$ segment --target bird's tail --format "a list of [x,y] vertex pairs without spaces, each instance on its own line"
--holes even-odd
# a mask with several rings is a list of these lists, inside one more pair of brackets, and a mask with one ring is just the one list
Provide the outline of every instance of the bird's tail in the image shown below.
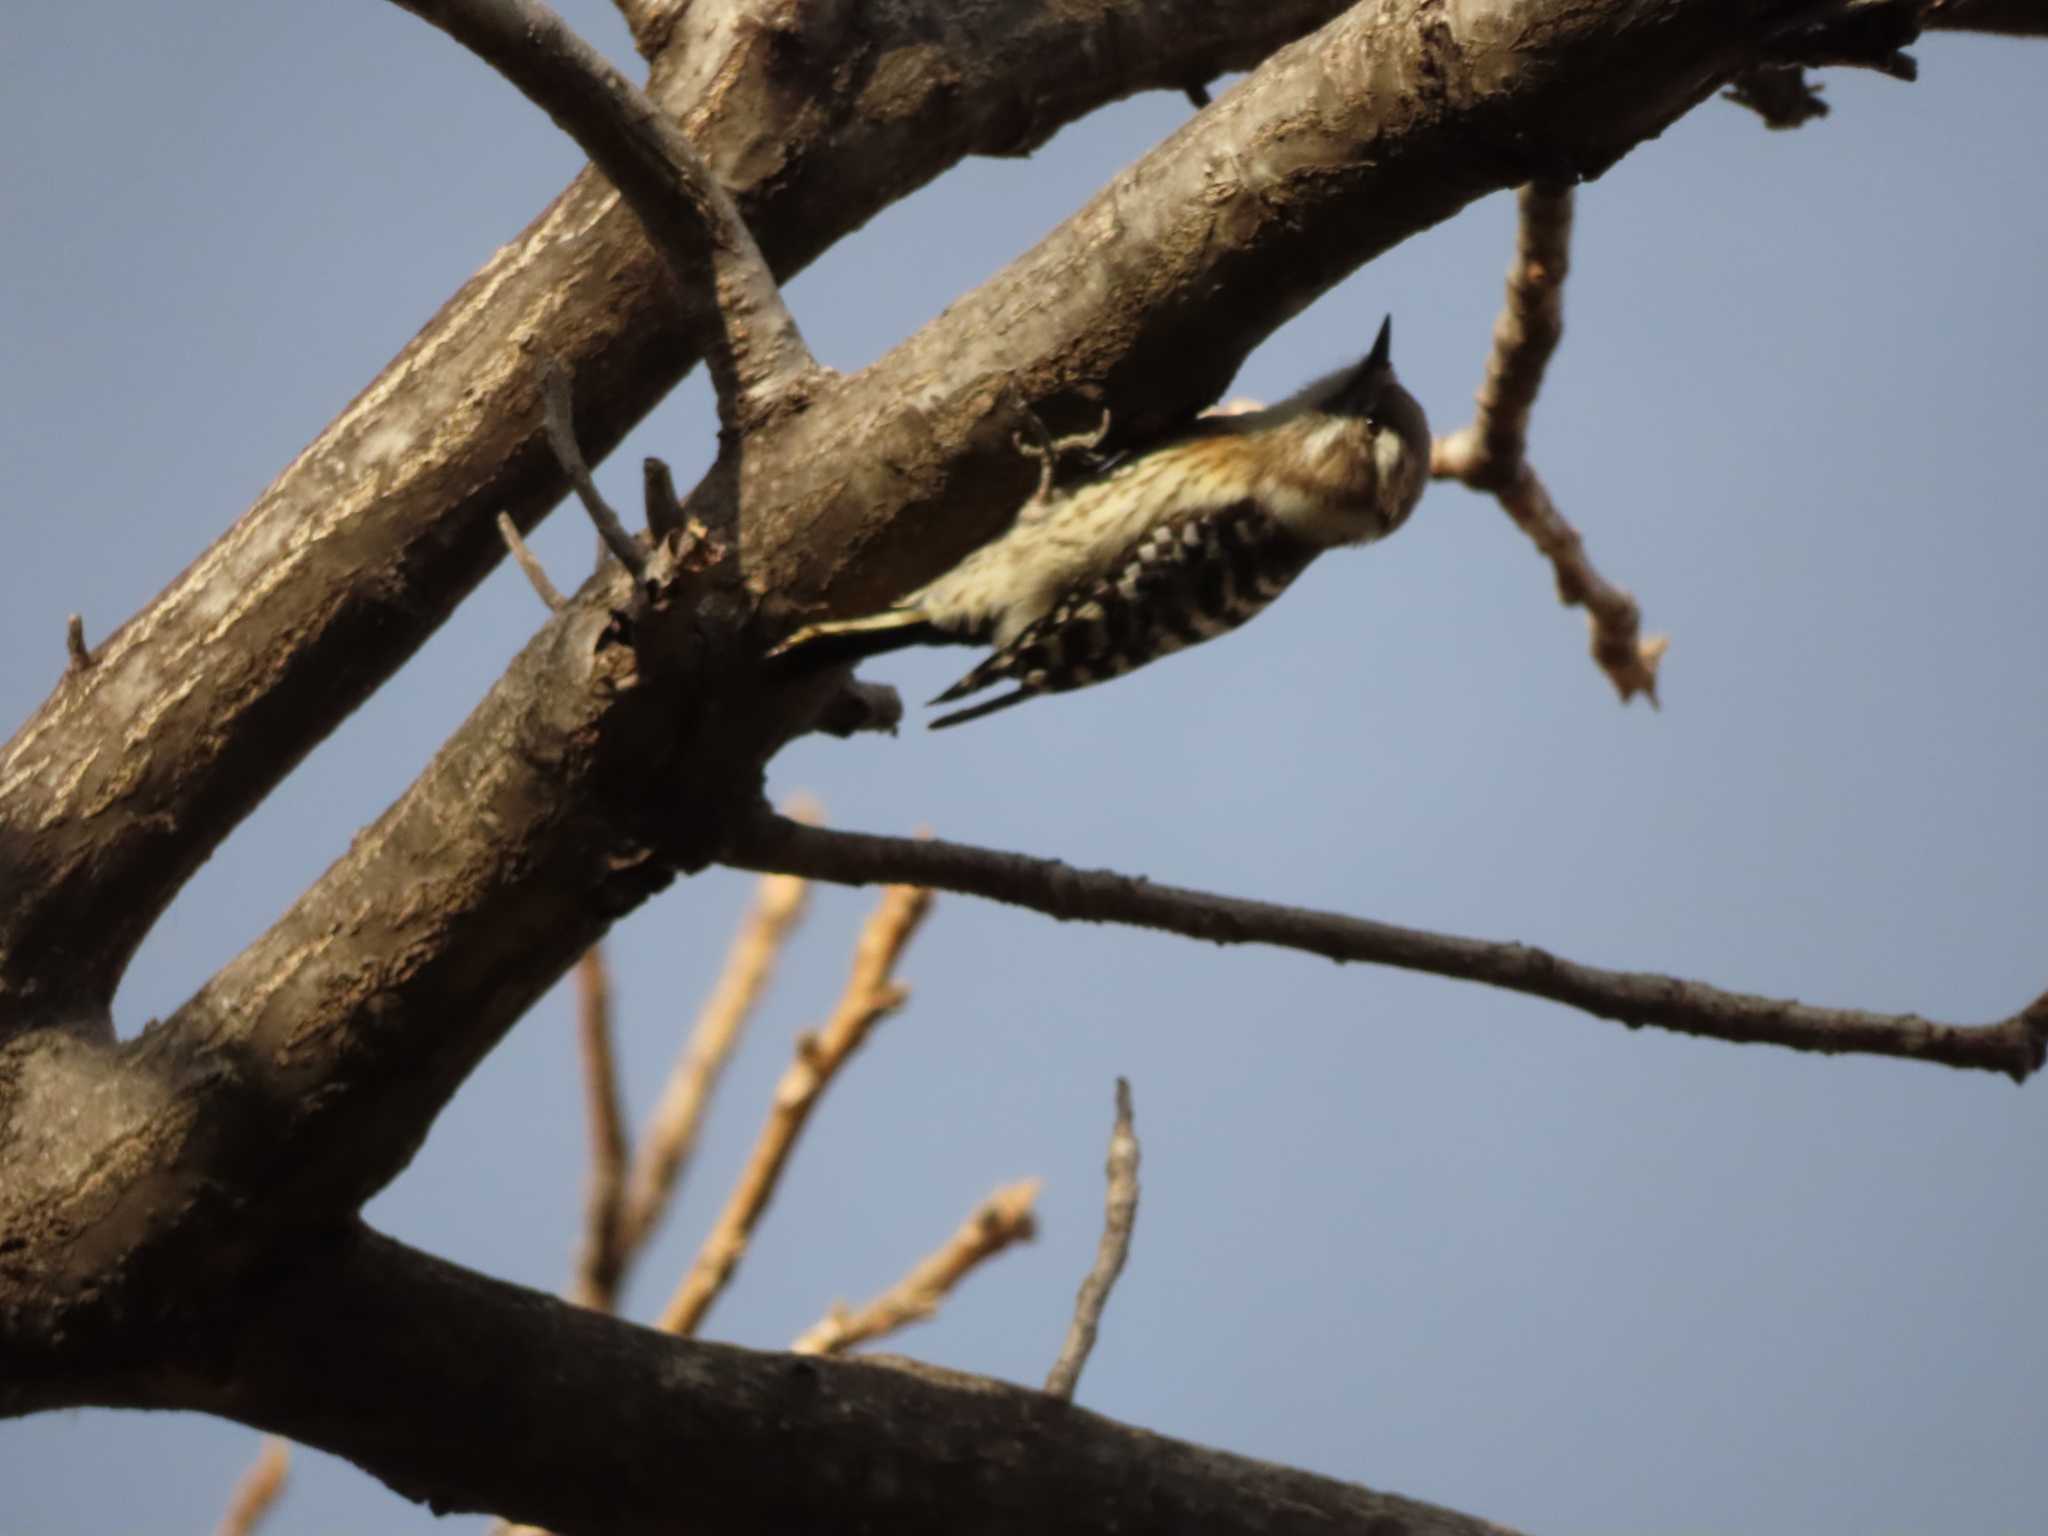
[[789,636],[767,653],[770,658],[787,657],[823,666],[849,662],[916,644],[957,643],[959,638],[940,629],[919,609],[901,607],[858,618],[808,625]]

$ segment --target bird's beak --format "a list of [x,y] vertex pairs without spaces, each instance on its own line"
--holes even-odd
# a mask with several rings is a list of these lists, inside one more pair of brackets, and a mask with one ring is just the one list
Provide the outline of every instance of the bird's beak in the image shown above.
[[1383,321],[1371,351],[1363,365],[1366,373],[1390,368],[1391,318],[1389,314]]

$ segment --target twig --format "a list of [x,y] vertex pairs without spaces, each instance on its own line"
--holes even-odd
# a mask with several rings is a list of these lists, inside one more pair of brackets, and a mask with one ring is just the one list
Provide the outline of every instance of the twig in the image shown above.
[[617,187],[685,289],[704,288],[716,303],[683,310],[713,377],[722,427],[743,432],[820,372],[758,246],[731,198],[678,127],[540,0],[395,0],[398,4],[442,28],[487,62],[553,118]]
[[629,1261],[645,1243],[663,1216],[700,1129],[706,1105],[771,975],[786,939],[804,912],[810,883],[801,877],[772,874],[762,877],[751,908],[728,951],[724,967],[670,1075],[636,1153],[624,1207],[621,1244]]
[[1525,457],[1529,417],[1548,362],[1562,334],[1562,285],[1568,265],[1573,196],[1569,186],[1537,181],[1520,190],[1518,243],[1472,423],[1433,444],[1432,474],[1492,495],[1553,564],[1561,602],[1586,608],[1592,625],[1591,652],[1625,702],[1639,692],[1656,705],[1657,666],[1669,643],[1665,636],[1640,637],[1640,613],[1632,596],[1602,579],[1587,557],[1580,536],[1560,514]]
[[944,1245],[921,1261],[890,1289],[855,1312],[836,1304],[827,1315],[793,1342],[792,1351],[802,1354],[837,1354],[930,1317],[955,1286],[974,1268],[1016,1243],[1032,1239],[1037,1231],[1033,1206],[1041,1185],[1035,1178],[1008,1185],[987,1197]]
[[1044,1390],[1055,1398],[1071,1400],[1080,1375],[1095,1344],[1101,1317],[1110,1293],[1127,1260],[1137,1210],[1140,1149],[1134,1130],[1131,1093],[1128,1080],[1120,1076],[1115,1087],[1116,1116],[1106,1161],[1107,1189],[1105,1222],[1094,1265],[1080,1287],[1070,1327],[1059,1356],[1048,1375]]
[[506,547],[540,599],[552,611],[558,611],[565,605],[565,599],[552,582],[541,563],[523,539],[509,514],[501,511],[497,517],[497,525]]
[[93,663],[92,655],[85,642],[82,615],[73,612],[66,619],[67,672],[78,672],[88,669]]
[[646,525],[657,540],[682,531],[684,521],[680,503],[669,466],[661,458],[650,456],[643,460],[643,495]]
[[577,1260],[570,1298],[583,1306],[614,1312],[624,1263],[623,1200],[627,1139],[612,1045],[609,977],[602,945],[592,945],[577,964],[577,1035],[584,1080],[590,1148],[590,1167],[585,1200],[584,1233]]
[[586,510],[603,544],[638,581],[645,573],[646,559],[638,544],[597,489],[574,433],[571,386],[567,372],[555,358],[544,358],[541,367],[541,389],[545,430],[555,457]]
[[907,989],[891,980],[895,964],[930,907],[931,892],[912,886],[890,886],[860,936],[850,980],[830,1020],[820,1032],[799,1037],[794,1061],[785,1072],[753,1152],[711,1234],[656,1324],[661,1330],[692,1335],[733,1274],[774,1191],[796,1141],[827,1085],[878,1022],[908,999]]
[[281,1495],[289,1472],[289,1442],[275,1435],[265,1437],[255,1458],[236,1483],[223,1516],[216,1528],[216,1536],[252,1536]]
[[1533,946],[1474,939],[1164,885],[1108,871],[1084,871],[1056,861],[921,838],[897,838],[805,827],[767,816],[742,832],[724,858],[735,867],[778,870],[846,884],[904,880],[1033,909],[1057,918],[1140,926],[1223,944],[1256,943],[1467,980],[1545,998],[1633,1027],[1652,1026],[1683,1034],[1826,1053],[1861,1053],[2000,1072],[2021,1081],[2041,1066],[2048,1043],[2048,992],[2008,1019],[1981,1026],[1943,1024],[1914,1015],[1827,1008],[1718,989],[1701,982],[1652,973],[1611,970],[1575,963]]

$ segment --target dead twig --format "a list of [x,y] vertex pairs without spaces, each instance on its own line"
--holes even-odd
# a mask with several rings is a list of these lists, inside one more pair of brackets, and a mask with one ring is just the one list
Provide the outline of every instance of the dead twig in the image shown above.
[[793,1342],[792,1351],[802,1354],[837,1354],[931,1317],[948,1294],[976,1267],[1016,1243],[1032,1239],[1036,1233],[1034,1203],[1042,1183],[1035,1178],[1007,1185],[986,1198],[944,1245],[922,1260],[890,1289],[855,1311],[835,1303],[827,1315]]
[[799,1037],[794,1061],[783,1075],[756,1146],[725,1207],[692,1266],[659,1318],[657,1327],[679,1334],[690,1335],[731,1278],[772,1195],[801,1131],[829,1083],[878,1022],[906,1001],[909,992],[892,979],[895,964],[929,909],[931,892],[915,886],[891,885],[863,930],[848,985],[830,1020],[820,1032]]
[[1573,195],[1569,186],[1538,181],[1522,188],[1517,249],[1472,423],[1433,444],[1432,475],[1493,495],[1553,565],[1561,603],[1585,607],[1592,627],[1591,652],[1625,702],[1640,692],[1655,706],[1658,665],[1668,645],[1667,636],[1640,637],[1640,611],[1631,595],[1607,582],[1594,568],[1575,529],[1563,518],[1526,459],[1527,424],[1548,363],[1562,334],[1562,285],[1568,266]]
[[597,488],[574,432],[571,381],[559,361],[549,356],[541,361],[541,386],[544,426],[552,451],[596,529],[605,549],[609,550],[638,582],[646,570],[646,555]]
[[669,466],[661,458],[650,456],[643,460],[643,498],[646,524],[652,536],[658,540],[681,533],[684,527],[684,519],[680,502]]
[[743,831],[724,859],[736,867],[790,872],[851,885],[903,880],[1037,910],[1056,918],[1139,926],[1223,944],[1267,944],[1343,961],[1366,962],[1471,981],[1544,998],[1623,1024],[1745,1043],[1768,1043],[1811,1052],[1872,1054],[2003,1073],[2020,1082],[2039,1068],[2048,1049],[2048,992],[2006,1019],[1980,1026],[1946,1024],[1911,1015],[1828,1008],[1724,990],[1691,979],[1583,965],[1528,945],[1485,941],[1330,913],[1174,887],[1105,870],[1085,871],[1051,860],[922,838],[898,838],[806,827],[768,816]]
[[552,611],[559,611],[565,604],[565,598],[554,585],[539,560],[525,542],[510,515],[501,511],[497,517],[497,525],[507,549],[544,605]]
[[570,1298],[584,1306],[608,1312],[616,1310],[617,1292],[624,1266],[623,1201],[627,1139],[612,1046],[609,978],[602,945],[593,945],[581,958],[575,970],[577,989],[577,1035],[584,1082],[590,1147],[590,1171],[586,1190],[583,1237],[577,1257]]
[[800,877],[770,874],[760,880],[752,905],[728,951],[725,964],[668,1079],[635,1155],[624,1205],[621,1244],[629,1261],[644,1245],[670,1203],[681,1172],[695,1144],[710,1097],[772,975],[783,946],[805,910],[810,882]]
[[252,1536],[280,1497],[287,1479],[290,1459],[289,1442],[278,1436],[266,1436],[255,1458],[237,1481],[216,1531],[216,1536]]
[[1106,1162],[1107,1188],[1105,1222],[1094,1265],[1080,1286],[1070,1327],[1059,1356],[1048,1375],[1044,1389],[1049,1396],[1071,1401],[1080,1375],[1094,1347],[1107,1299],[1127,1260],[1137,1211],[1140,1150],[1134,1129],[1132,1098],[1128,1079],[1118,1077],[1115,1092],[1116,1113]]
[[91,653],[85,643],[82,616],[76,613],[68,615],[66,625],[67,673],[81,672],[91,667],[93,660]]

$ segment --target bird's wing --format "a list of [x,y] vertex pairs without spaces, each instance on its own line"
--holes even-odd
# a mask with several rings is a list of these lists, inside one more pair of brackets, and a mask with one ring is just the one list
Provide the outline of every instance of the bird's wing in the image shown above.
[[1111,574],[1077,584],[1036,621],[930,702],[951,702],[1006,680],[1017,682],[1018,692],[936,721],[934,727],[960,723],[1041,693],[1070,690],[1124,674],[1152,660],[1238,627],[1277,597],[1314,556],[1316,549],[1292,534],[1254,502],[1246,500],[1207,509],[1151,527],[1111,567]]

